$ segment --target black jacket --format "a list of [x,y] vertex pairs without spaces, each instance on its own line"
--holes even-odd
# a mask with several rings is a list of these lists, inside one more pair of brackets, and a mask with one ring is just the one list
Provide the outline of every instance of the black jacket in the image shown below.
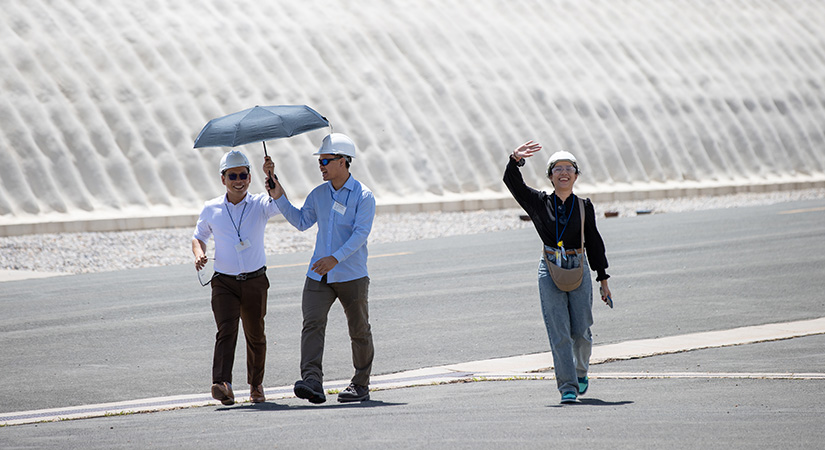
[[[581,248],[581,221],[578,203],[578,197],[571,195],[563,202],[553,193],[549,194],[533,189],[525,184],[519,168],[514,160],[510,158],[504,174],[503,181],[519,204],[527,213],[531,219],[543,243],[548,246],[557,247],[558,241],[563,241],[565,249],[571,250]],[[604,244],[596,225],[595,211],[591,200],[585,199],[585,248],[590,269],[597,271],[597,282],[609,278],[605,271],[608,266]]]

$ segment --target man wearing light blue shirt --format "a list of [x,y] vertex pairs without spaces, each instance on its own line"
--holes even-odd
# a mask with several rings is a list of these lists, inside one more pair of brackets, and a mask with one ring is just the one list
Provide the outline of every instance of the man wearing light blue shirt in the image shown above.
[[302,231],[318,223],[315,249],[308,269],[302,299],[303,325],[301,341],[301,379],[295,383],[294,391],[297,396],[316,404],[325,402],[322,364],[326,323],[329,311],[336,298],[340,300],[347,318],[355,372],[350,385],[338,394],[338,402],[352,402],[369,400],[369,382],[374,354],[374,350],[368,314],[368,296],[369,278],[367,268],[367,242],[375,214],[375,200],[371,191],[351,176],[349,169],[352,160],[355,156],[355,145],[346,135],[335,133],[326,136],[318,151],[320,168],[325,183],[315,188],[308,196],[302,208],[298,209],[290,203],[278,181],[270,194],[288,222]]

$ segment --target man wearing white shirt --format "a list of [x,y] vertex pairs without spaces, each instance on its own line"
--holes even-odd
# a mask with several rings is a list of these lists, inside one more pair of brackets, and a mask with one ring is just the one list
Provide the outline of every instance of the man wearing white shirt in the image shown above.
[[367,242],[375,214],[375,200],[371,191],[351,176],[349,168],[355,153],[355,145],[346,135],[335,133],[326,136],[318,152],[320,168],[325,183],[315,188],[308,196],[300,210],[294,207],[287,198],[279,182],[269,193],[288,222],[302,231],[318,223],[315,249],[309,265],[302,298],[303,327],[301,341],[301,379],[295,383],[294,391],[297,396],[316,404],[325,402],[322,365],[325,331],[329,311],[336,298],[340,300],[347,318],[355,372],[350,385],[338,394],[338,402],[352,402],[369,400],[369,382],[374,354],[374,349],[368,314],[368,296],[369,278],[367,268]]
[[[269,282],[266,274],[264,240],[264,233],[267,220],[280,212],[274,201],[266,194],[248,194],[251,177],[249,161],[243,153],[233,150],[223,156],[220,166],[221,179],[227,193],[206,202],[197,222],[192,242],[196,269],[200,270],[207,263],[206,243],[211,235],[215,240],[214,275],[211,281],[212,292],[211,301],[217,329],[212,375],[212,396],[226,406],[234,404],[234,394],[232,388],[232,373],[239,321],[242,320],[247,349],[247,381],[250,386],[250,401],[257,403],[266,401],[262,384],[265,366],[266,344],[264,317],[266,313]],[[273,172],[274,164],[269,158],[263,165],[264,174]]]

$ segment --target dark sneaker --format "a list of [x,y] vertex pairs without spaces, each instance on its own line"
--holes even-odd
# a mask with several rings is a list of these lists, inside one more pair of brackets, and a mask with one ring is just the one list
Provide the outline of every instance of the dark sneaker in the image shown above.
[[212,386],[211,391],[213,398],[220,401],[224,405],[232,405],[235,403],[234,394],[230,383],[226,382],[222,382],[218,383],[214,383]]
[[250,386],[250,401],[253,403],[261,403],[266,401],[264,393],[264,389],[262,385],[258,385],[256,386]]
[[562,394],[561,403],[576,403],[577,401],[577,397],[576,393],[572,392],[566,392]]
[[338,394],[338,402],[346,403],[347,402],[356,402],[367,401],[370,399],[369,388],[368,386],[363,386],[352,383],[350,385]]
[[300,380],[295,383],[294,390],[295,395],[299,398],[305,399],[314,404],[319,404],[324,403],[326,399],[321,382],[313,379],[308,379],[306,380]]
[[583,395],[587,392],[589,385],[589,380],[587,376],[583,377],[578,377],[578,393],[579,395]]

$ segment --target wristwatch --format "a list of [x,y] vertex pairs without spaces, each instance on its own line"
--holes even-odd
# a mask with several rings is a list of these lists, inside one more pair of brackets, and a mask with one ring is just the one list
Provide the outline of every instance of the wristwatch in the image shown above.
[[517,166],[518,167],[522,167],[525,165],[526,161],[526,159],[524,158],[519,159],[521,160],[515,160],[514,154],[513,156],[511,153],[510,158],[514,160]]

